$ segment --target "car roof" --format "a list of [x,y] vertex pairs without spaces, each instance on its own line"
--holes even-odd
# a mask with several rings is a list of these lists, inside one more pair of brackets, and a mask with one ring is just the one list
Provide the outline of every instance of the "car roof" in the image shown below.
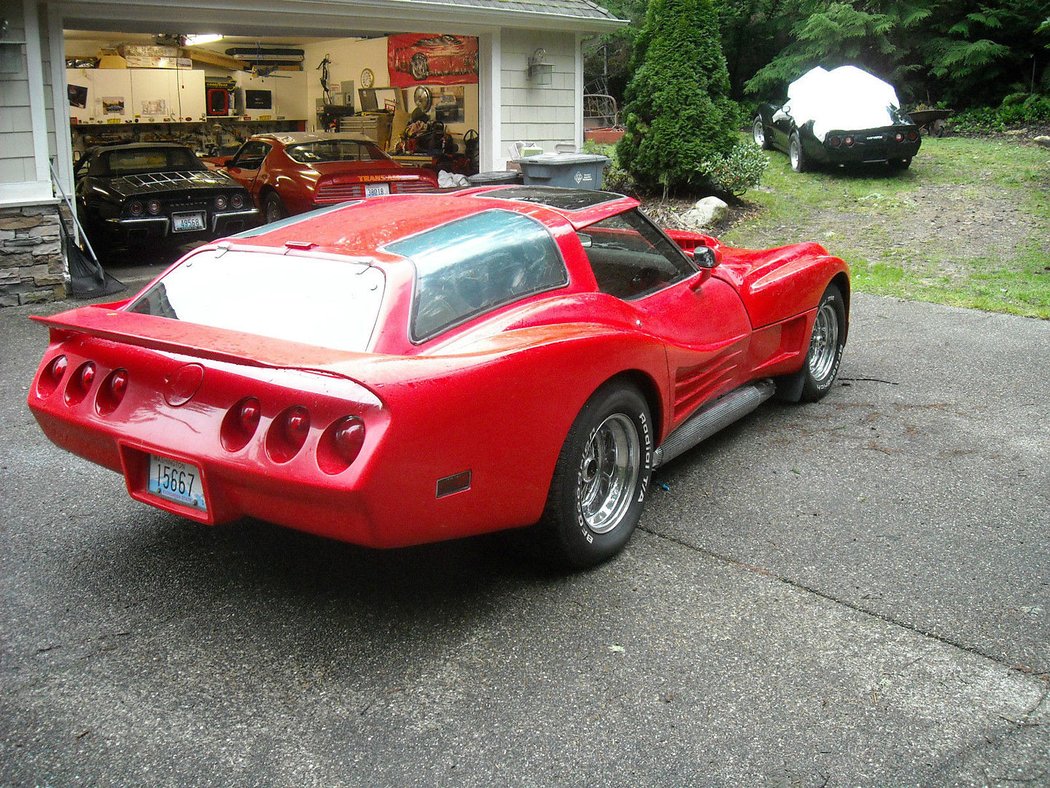
[[274,140],[285,146],[327,141],[342,140],[376,144],[375,140],[363,134],[357,133],[327,133],[305,132],[270,132],[253,135],[252,140],[261,139]]
[[303,248],[356,257],[371,256],[392,242],[452,221],[489,210],[500,209],[533,216],[548,223],[560,223],[559,219],[577,229],[609,216],[637,206],[637,200],[614,193],[549,187],[513,187],[492,186],[435,194],[401,194],[361,200],[287,219],[234,236],[231,240],[238,245],[276,247]]

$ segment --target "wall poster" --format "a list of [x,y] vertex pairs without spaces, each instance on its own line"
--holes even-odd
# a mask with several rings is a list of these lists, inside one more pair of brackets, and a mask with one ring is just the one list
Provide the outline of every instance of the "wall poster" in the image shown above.
[[409,87],[421,84],[440,85],[478,84],[478,41],[477,37],[465,36],[414,33],[388,36],[388,65],[390,84],[394,87]]

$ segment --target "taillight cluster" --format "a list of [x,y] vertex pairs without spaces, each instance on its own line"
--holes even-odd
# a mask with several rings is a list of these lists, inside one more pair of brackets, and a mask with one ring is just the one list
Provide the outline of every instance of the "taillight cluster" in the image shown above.
[[126,209],[129,215],[135,218],[146,216],[156,216],[160,214],[163,207],[159,199],[152,198],[144,202],[140,200],[132,200],[127,204]]
[[[93,361],[84,361],[69,375],[69,361],[65,355],[58,355],[45,366],[38,377],[36,384],[36,395],[42,399],[48,398],[65,382],[63,401],[70,406],[78,405],[90,396],[100,373]],[[101,415],[112,413],[122,401],[126,393],[129,379],[127,370],[119,368],[109,372],[94,392],[94,402],[96,411]]]
[[243,208],[245,204],[245,198],[243,193],[236,192],[229,195],[221,194],[216,196],[213,201],[213,206],[216,211],[224,211],[228,209],[238,210]]
[[[320,435],[317,446],[317,464],[323,472],[332,475],[345,471],[358,456],[364,444],[365,428],[363,421],[358,416],[345,416],[329,424]],[[287,463],[299,454],[309,437],[312,425],[311,413],[304,406],[296,405],[282,410],[268,425],[263,443],[267,456],[278,464]],[[235,452],[244,448],[256,434],[260,426],[262,409],[259,401],[252,396],[241,400],[231,407],[224,418],[220,430],[221,445],[228,451]]]
[[855,139],[852,135],[848,135],[841,137],[833,135],[827,140],[832,147],[837,148],[842,146],[851,147],[855,144]]
[[[129,372],[123,368],[112,369],[106,374],[92,361],[86,360],[71,370],[68,356],[58,355],[46,364],[38,376],[35,387],[36,397],[47,399],[61,389],[63,401],[70,407],[77,406],[93,395],[95,411],[102,417],[114,412],[125,398],[129,385]],[[359,416],[346,415],[329,422],[317,438],[316,459],[319,468],[326,474],[335,475],[349,468],[361,452],[365,438],[365,424]],[[289,462],[303,450],[314,426],[310,411],[301,404],[284,409],[273,418],[265,429],[263,444],[267,456],[275,463],[282,464]],[[219,427],[220,444],[227,451],[233,453],[244,449],[258,433],[263,420],[263,408],[258,398],[246,397],[236,402],[226,413]]]

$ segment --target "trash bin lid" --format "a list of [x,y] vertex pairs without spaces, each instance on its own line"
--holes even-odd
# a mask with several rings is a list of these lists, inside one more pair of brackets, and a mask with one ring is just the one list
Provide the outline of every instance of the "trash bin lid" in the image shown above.
[[595,154],[546,153],[517,159],[512,160],[520,165],[541,165],[568,166],[588,164],[607,164],[612,160],[607,156]]
[[497,171],[481,172],[474,175],[468,176],[467,180],[473,185],[498,184],[521,184],[521,173],[513,170],[506,171]]

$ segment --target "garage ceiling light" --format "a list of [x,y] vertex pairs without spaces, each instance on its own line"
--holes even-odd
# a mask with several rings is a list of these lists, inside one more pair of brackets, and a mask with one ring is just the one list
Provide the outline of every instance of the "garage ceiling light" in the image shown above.
[[223,35],[219,34],[193,34],[185,36],[185,46],[194,46],[212,43],[219,41],[223,39]]

